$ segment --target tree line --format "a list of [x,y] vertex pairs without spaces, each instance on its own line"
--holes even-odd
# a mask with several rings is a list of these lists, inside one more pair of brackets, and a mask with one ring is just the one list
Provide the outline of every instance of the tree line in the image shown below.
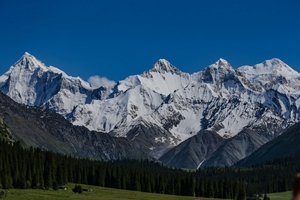
[[68,155],[64,155],[48,151],[44,151],[38,148],[26,148],[22,146],[20,142],[10,143],[0,139],[0,188],[4,189],[15,188],[30,188],[49,189],[56,188],[69,182],[73,183],[94,185],[113,188],[165,194],[218,198],[243,199],[247,196],[251,197],[257,194],[262,194],[287,191],[292,189],[292,181],[296,173],[300,171],[300,155],[294,155],[289,157],[281,158],[255,165],[250,168],[224,167],[214,167],[199,169],[194,172],[164,166],[160,163],[147,160],[132,160],[128,159],[109,161],[94,160],[82,158],[78,158]]
[[[296,174],[296,173],[300,172],[300,155],[292,155],[292,156],[274,159],[274,160],[264,162],[253,166],[249,168],[225,167],[214,167],[196,170],[196,177],[202,177],[233,180],[237,179],[245,184],[246,193],[248,197],[252,197],[256,194],[265,194],[270,193],[283,192],[288,191],[292,189],[292,183]],[[229,189],[227,192],[232,193]]]
[[242,199],[246,196],[244,183],[236,178],[232,179],[217,177],[199,176],[200,173],[190,172],[180,169],[163,166],[161,163],[145,160],[132,160],[128,159],[109,161],[94,160],[82,158],[77,158],[72,156],[59,154],[49,151],[44,151],[38,148],[24,148],[20,142],[16,142],[12,145],[0,139],[0,188],[4,189],[15,188],[19,188],[24,189],[28,188],[45,189],[52,189],[70,182],[80,184],[85,184],[129,190],[166,194],[190,196],[227,198]]

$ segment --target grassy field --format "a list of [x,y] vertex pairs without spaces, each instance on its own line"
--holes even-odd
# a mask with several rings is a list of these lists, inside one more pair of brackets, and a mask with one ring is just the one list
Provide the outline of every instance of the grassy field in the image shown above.
[[292,198],[292,193],[293,192],[289,191],[288,192],[276,193],[267,194],[268,198],[269,196],[271,200],[291,200]]
[[168,195],[163,195],[150,193],[146,193],[133,191],[121,190],[94,186],[90,186],[79,184],[84,188],[92,188],[94,192],[84,192],[81,194],[76,194],[72,192],[71,188],[73,188],[75,184],[69,184],[68,187],[69,189],[65,191],[64,190],[52,191],[48,191],[33,189],[27,189],[23,190],[19,189],[14,189],[8,190],[8,194],[6,199],[11,200],[50,200],[54,199],[65,200],[107,200],[154,200],[152,199],[159,200],[209,200],[206,198],[188,197]]

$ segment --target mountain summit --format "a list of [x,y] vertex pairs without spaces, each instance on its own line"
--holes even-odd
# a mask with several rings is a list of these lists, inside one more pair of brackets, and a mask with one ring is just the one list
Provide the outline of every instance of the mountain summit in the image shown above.
[[274,82],[274,80],[281,81],[278,79],[282,79],[281,83],[286,82],[286,83],[291,82],[298,82],[298,78],[300,74],[294,70],[282,61],[280,59],[274,58],[273,59],[267,60],[262,63],[254,65],[253,67],[251,66],[243,66],[239,68],[238,67],[238,71],[244,74],[252,83],[257,82],[261,85],[267,87],[271,85],[270,83]]
[[[281,134],[284,129],[299,121],[300,97],[300,74],[278,59],[272,59],[253,66],[245,66],[235,69],[225,60],[221,59],[201,71],[192,74],[184,73],[164,59],[158,60],[151,69],[139,75],[130,76],[114,85],[94,88],[80,78],[75,78],[54,67],[48,67],[28,53],[27,53],[4,74],[0,78],[0,90],[14,100],[20,103],[50,109],[60,114],[75,125],[84,126],[91,130],[100,131],[116,137],[126,137],[137,147],[145,153],[164,162],[180,167],[196,168],[202,166],[218,166],[231,165],[249,155],[262,145]],[[212,141],[214,149],[209,149]],[[195,144],[192,148],[189,144]]]
[[37,68],[40,68],[46,71],[48,70],[44,63],[43,63],[35,58],[35,57],[27,52],[25,52],[23,56],[12,66],[15,68],[25,68],[29,70],[33,71]]
[[[86,99],[87,93],[91,94],[95,91],[91,90],[90,84],[79,78],[70,77],[64,72],[52,66],[47,67],[46,65],[33,56],[26,52],[14,65],[10,67],[9,71],[0,77],[0,81],[1,91],[11,97],[17,102],[33,106],[42,106],[53,110],[64,116],[71,112],[73,108],[79,104],[91,101],[93,97],[89,100]],[[93,94],[97,96],[97,92]]]
[[179,74],[181,71],[174,66],[170,64],[167,60],[163,59],[159,59],[153,66],[151,70],[149,71],[152,72],[156,72],[163,73],[163,74],[167,72],[169,72],[173,74]]

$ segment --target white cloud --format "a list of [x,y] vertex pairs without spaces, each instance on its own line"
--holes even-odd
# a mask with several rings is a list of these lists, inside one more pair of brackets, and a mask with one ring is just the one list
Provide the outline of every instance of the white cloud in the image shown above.
[[114,81],[110,80],[105,77],[101,77],[96,75],[94,76],[89,77],[88,81],[91,85],[93,88],[97,88],[101,86],[105,87],[114,86],[116,83]]

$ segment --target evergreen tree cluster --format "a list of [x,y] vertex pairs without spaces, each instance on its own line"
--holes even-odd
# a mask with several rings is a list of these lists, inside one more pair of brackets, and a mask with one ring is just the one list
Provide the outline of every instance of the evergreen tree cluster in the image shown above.
[[107,161],[93,160],[58,154],[50,151],[43,151],[38,148],[24,148],[18,141],[12,144],[4,140],[0,140],[0,188],[4,189],[15,188],[31,188],[52,189],[56,190],[60,186],[69,182],[81,184],[87,184],[113,188],[165,194],[205,197],[239,199],[245,199],[246,196],[254,196],[254,194],[261,194],[287,191],[291,189],[293,179],[295,174],[300,171],[300,156],[294,156],[278,159],[260,164],[249,168],[221,167],[216,167],[200,169],[195,172],[188,172],[181,169],[166,167],[159,163],[146,160],[132,160],[128,159],[111,161]]
[[[221,167],[214,167],[210,168],[200,169],[196,171],[196,177],[205,177],[214,179],[229,180],[233,184],[234,180],[238,179],[240,182],[245,184],[245,187],[247,196],[251,197],[257,194],[263,194],[270,193],[283,192],[288,191],[292,189],[292,182],[297,172],[300,172],[300,155],[294,155],[289,157],[281,158],[266,162],[253,166],[250,168]],[[226,195],[225,197],[232,196],[232,192],[228,189],[227,190],[231,195]]]
[[179,169],[175,169],[163,166],[162,164],[145,160],[131,160],[127,159],[112,161],[103,161],[86,159],[63,155],[47,151],[43,151],[38,148],[24,148],[18,141],[12,145],[4,141],[0,141],[0,185],[2,189],[17,188],[27,189],[26,188],[56,189],[60,186],[70,182],[81,184],[87,184],[121,189],[141,191],[155,193],[179,195],[192,196],[215,197],[223,198],[228,197],[227,190],[231,191],[230,195],[238,200],[238,195],[242,195],[245,189],[243,184],[238,181],[233,182],[228,179],[221,180],[203,177],[196,177],[194,172],[189,172]]
[[213,198],[220,198],[233,199],[242,200],[246,198],[246,193],[244,183],[241,182],[236,179],[237,180],[230,180],[226,178],[216,178],[210,177],[202,178],[204,177],[200,178],[196,178],[196,195],[199,196]]
[[83,191],[82,186],[80,185],[75,185],[75,186],[72,190],[73,192],[81,194]]

